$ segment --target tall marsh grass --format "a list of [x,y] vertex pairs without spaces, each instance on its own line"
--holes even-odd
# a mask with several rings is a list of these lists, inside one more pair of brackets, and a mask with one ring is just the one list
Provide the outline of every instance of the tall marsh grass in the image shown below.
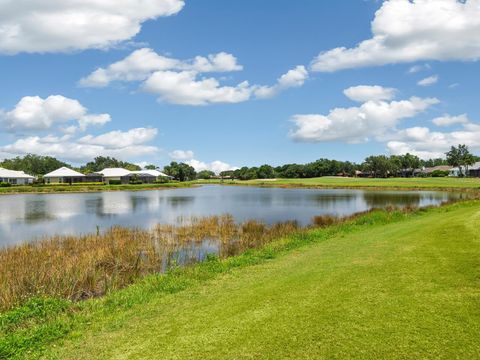
[[250,248],[259,247],[271,241],[301,230],[296,222],[285,222],[269,226],[261,222],[251,220],[237,224],[231,215],[185,219],[178,225],[158,225],[151,230],[132,229],[120,227],[114,227],[104,233],[91,234],[80,236],[58,236],[16,246],[0,249],[0,312],[25,303],[31,297],[59,297],[74,300],[78,300],[100,296],[109,291],[124,287],[147,274],[164,272],[173,267],[203,260],[212,253],[222,258],[238,254]]

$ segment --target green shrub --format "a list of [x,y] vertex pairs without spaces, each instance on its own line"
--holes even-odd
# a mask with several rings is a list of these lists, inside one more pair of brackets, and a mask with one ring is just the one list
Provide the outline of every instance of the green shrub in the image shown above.
[[131,180],[130,179],[129,184],[134,185],[139,185],[143,183],[141,180]]
[[0,187],[10,187],[11,185],[10,183],[6,182],[0,182]]
[[435,170],[431,173],[432,178],[433,177],[445,177],[449,175],[449,171]]
[[108,184],[111,185],[120,185],[122,184],[121,180],[109,180]]

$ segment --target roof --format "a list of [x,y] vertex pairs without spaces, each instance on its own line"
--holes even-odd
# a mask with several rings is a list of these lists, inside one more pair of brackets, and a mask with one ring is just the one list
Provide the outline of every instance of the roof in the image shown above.
[[[475,170],[480,170],[480,162],[476,162],[472,165],[468,166],[468,170],[470,171],[471,170],[477,171]],[[458,172],[459,170],[459,168],[457,167],[453,168],[452,167],[450,171],[454,172]],[[464,169],[464,166],[461,167]]]
[[36,177],[29,175],[22,171],[17,171],[5,169],[0,167],[0,178],[16,178],[33,179]]
[[439,170],[440,171],[448,171],[452,169],[452,167],[447,165],[441,165],[437,166],[424,168],[424,172],[429,173]]
[[470,170],[480,170],[480,162],[477,162],[467,168]]
[[79,172],[78,172],[66,167],[62,167],[49,173],[45,175],[44,174],[44,178],[48,178],[67,177],[84,177],[85,175]]
[[144,175],[148,175],[156,177],[170,177],[170,176],[157,170],[153,170],[143,169],[145,170],[136,171],[132,171],[132,174]]
[[106,168],[102,170],[97,173],[104,175],[102,176],[106,177],[121,177],[130,175],[132,172],[123,168]]

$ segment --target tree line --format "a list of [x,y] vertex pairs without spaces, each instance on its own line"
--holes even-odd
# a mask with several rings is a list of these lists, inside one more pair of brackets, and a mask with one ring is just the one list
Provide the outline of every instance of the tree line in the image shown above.
[[[287,164],[275,167],[267,164],[251,167],[243,167],[239,169],[221,172],[219,177],[243,180],[278,178],[309,178],[325,176],[356,176],[361,172],[364,176],[379,177],[399,176],[406,177],[413,176],[416,169],[424,167],[433,167],[443,165],[458,167],[460,176],[466,176],[471,165],[480,160],[480,157],[473,155],[466,145],[453,146],[446,154],[445,159],[441,158],[423,160],[412,154],[385,156],[387,155],[376,155],[368,156],[361,164],[348,161],[341,161],[322,158],[306,164]],[[0,166],[7,169],[24,171],[35,176],[42,176],[63,166],[69,167],[86,174],[100,171],[105,168],[116,167],[125,168],[132,171],[142,169],[137,165],[110,157],[98,156],[94,160],[79,167],[73,167],[68,164],[53,157],[30,154],[1,161]],[[163,168],[163,172],[179,181],[189,181],[197,179],[209,179],[217,176],[210,169],[197,172],[193,167],[185,163],[173,162]],[[144,167],[148,169],[157,169],[156,165],[151,164]]]
[[33,154],[28,154],[22,157],[18,156],[10,159],[5,159],[0,162],[0,167],[11,170],[23,171],[29,174],[37,176],[41,176],[53,171],[61,167],[68,167],[85,174],[97,172],[110,167],[121,167],[132,171],[137,170],[141,170],[140,166],[127,162],[121,161],[111,157],[106,157],[100,156],[80,167],[76,167],[50,156],[41,156]]

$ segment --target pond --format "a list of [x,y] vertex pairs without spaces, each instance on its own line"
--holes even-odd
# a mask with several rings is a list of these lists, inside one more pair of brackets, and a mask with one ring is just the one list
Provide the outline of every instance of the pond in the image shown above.
[[0,247],[6,246],[26,241],[32,241],[56,234],[76,235],[105,230],[115,225],[130,227],[149,228],[159,223],[176,223],[179,219],[200,216],[231,214],[236,221],[255,219],[270,223],[291,220],[296,220],[303,225],[309,224],[313,216],[327,214],[344,216],[374,208],[390,206],[419,206],[437,205],[443,202],[459,199],[463,194],[434,191],[379,191],[340,189],[292,189],[210,185],[193,188],[184,188],[163,190],[51,194],[21,194],[0,196]]

